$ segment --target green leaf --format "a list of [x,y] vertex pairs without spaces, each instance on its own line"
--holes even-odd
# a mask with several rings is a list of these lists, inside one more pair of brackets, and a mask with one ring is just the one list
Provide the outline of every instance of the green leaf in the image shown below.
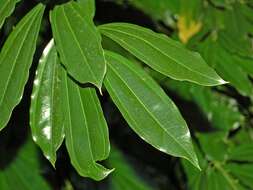
[[252,189],[253,189],[253,164],[240,164],[230,163],[225,166],[227,170],[231,172],[232,174],[233,175],[238,178],[241,183],[246,185]]
[[158,34],[150,30],[136,25],[125,23],[112,23],[99,26],[100,31],[105,35],[118,43],[145,63],[155,70],[176,80],[184,81],[185,80],[199,84],[209,86],[217,85],[225,83],[216,73],[213,69],[208,66],[198,53],[190,51],[186,49],[179,43],[162,34]]
[[39,167],[37,152],[33,143],[29,139],[21,148],[13,161],[5,168],[0,170],[0,189],[5,190],[17,190],[15,189],[24,190],[35,190],[40,189],[47,190],[51,189],[46,180],[42,177],[40,168]]
[[99,88],[101,88],[103,79],[105,75],[106,71],[106,65],[103,51],[101,43],[101,37],[95,26],[88,16],[83,13],[82,7],[79,3],[75,2],[71,2],[55,7],[54,9],[50,14],[50,19],[52,26],[53,34],[57,49],[60,55],[60,58],[67,71],[73,78],[81,83],[91,83],[95,85]]
[[21,0],[0,0],[0,30],[2,26],[3,25],[6,18],[11,15],[11,14],[14,10],[15,9],[15,5]]
[[3,189],[8,190],[8,185],[7,180],[5,176],[3,171],[1,171],[0,174],[0,189]]
[[84,14],[90,15],[89,16],[91,20],[94,18],[95,14],[95,8],[96,10],[95,4],[95,0],[78,0],[78,2],[82,5]]
[[47,159],[54,165],[56,160],[56,152],[62,143],[64,136],[64,114],[62,110],[62,96],[61,85],[63,74],[63,69],[60,65],[56,49],[53,40],[51,40],[44,50],[37,69],[33,87],[33,92],[31,97],[30,118],[30,125],[32,130],[33,140],[39,145]]
[[[198,133],[197,136],[200,143],[201,147],[203,151],[206,155],[205,156],[208,160],[212,160],[212,161],[216,160],[220,161],[224,161],[226,157],[227,149],[228,148],[226,143],[224,141],[226,134],[226,132],[211,132],[213,133],[208,133],[206,134],[202,133]],[[212,146],[209,145],[212,144]],[[212,147],[215,146],[215,148]]]
[[220,30],[219,33],[219,38],[218,38],[222,46],[228,51],[234,54],[238,54],[244,56],[253,58],[253,52],[252,41],[248,36],[248,31],[246,19],[244,19],[243,12],[245,12],[240,10],[240,4],[234,2],[234,6],[229,10],[224,11],[225,18],[224,23],[225,25],[224,30]]
[[[253,144],[247,144],[249,143],[245,144],[237,145],[231,148],[228,155],[228,159],[233,160],[240,161],[253,162]],[[251,143],[253,142],[248,142]]]
[[240,56],[232,55],[231,55],[239,66],[245,71],[243,72],[245,72],[252,77],[253,77],[253,59],[251,58],[245,58]]
[[[246,61],[249,59],[240,59],[236,56],[226,51],[216,39],[211,39],[215,37],[211,35],[208,39],[201,43],[198,49],[202,52],[203,57],[208,61],[208,64],[215,68],[220,75],[222,77],[229,82],[234,87],[243,95],[251,96],[253,92],[253,86],[250,81],[247,73],[253,69],[248,69],[248,72],[244,70],[248,67],[250,67],[250,61]],[[244,62],[243,64],[241,63]]]
[[236,183],[235,179],[233,179],[231,175],[230,177],[226,171],[222,169],[220,170],[216,170],[216,168],[211,168],[208,172],[207,181],[206,179],[207,183],[206,185],[208,188],[208,190],[239,190],[241,189],[239,185],[239,184]]
[[29,73],[29,69],[31,65],[36,46],[36,43],[44,10],[44,6],[41,4],[39,4],[24,17],[18,24],[8,38],[3,47],[0,56],[0,116],[0,131],[6,125],[10,117],[11,113],[14,108],[20,101],[23,93],[24,87],[28,78]]
[[109,142],[108,131],[105,120],[102,113],[98,98],[97,98],[95,89],[90,87],[81,88],[80,86],[65,75],[64,80],[64,84],[63,89],[65,90],[64,95],[64,102],[65,124],[64,124],[66,139],[66,145],[70,156],[71,162],[81,176],[89,177],[95,180],[101,180],[107,176],[113,170],[106,169],[101,165],[96,163],[96,161],[104,159],[108,156],[109,152]]
[[236,58],[234,57],[223,48],[219,46],[216,46],[217,50],[217,56],[215,62],[215,67],[217,71],[223,78],[231,83],[231,85],[235,87],[242,95],[246,96],[251,96],[253,92],[253,86],[251,82],[248,77],[247,73],[241,68],[240,64]]
[[115,167],[115,171],[111,174],[110,178],[110,182],[112,187],[112,190],[151,190],[151,187],[150,187],[138,176],[134,170],[134,168],[125,160],[123,155],[122,154],[116,147],[112,146],[112,150],[111,151],[110,156],[107,161],[110,167]]
[[194,144],[195,152],[196,152],[199,162],[199,164],[202,170],[201,171],[197,169],[192,165],[184,160],[181,160],[182,165],[184,170],[187,177],[187,182],[189,186],[189,189],[196,190],[201,190],[206,187],[206,175],[205,171],[208,163],[204,158],[198,147],[195,142]]
[[110,52],[106,52],[106,57],[108,64],[108,72],[105,78],[105,86],[109,93],[112,99],[130,126],[140,137],[161,151],[171,155],[185,158],[198,168],[198,161],[192,146],[190,133],[185,122],[176,106],[152,78],[139,67],[121,56]]

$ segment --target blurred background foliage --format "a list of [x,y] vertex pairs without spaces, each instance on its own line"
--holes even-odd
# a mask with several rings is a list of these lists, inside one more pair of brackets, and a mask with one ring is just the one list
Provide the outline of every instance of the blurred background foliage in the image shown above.
[[[110,157],[105,164],[117,168],[110,177],[100,182],[95,182],[89,179],[81,178],[70,165],[64,145],[58,152],[58,158],[55,170],[43,157],[40,151],[29,138],[29,128],[28,117],[32,84],[37,63],[43,49],[52,36],[48,18],[44,18],[37,50],[31,72],[22,101],[15,109],[7,128],[0,133],[0,189],[9,190],[19,189],[24,190],[30,189],[95,190],[149,190],[153,189],[162,190],[176,189],[211,190],[224,190],[253,189],[253,110],[252,103],[253,87],[252,83],[253,71],[253,0],[133,0],[97,0],[95,22],[99,24],[116,21],[133,23],[147,27],[170,36],[175,39],[180,41],[190,49],[199,52],[210,66],[214,68],[222,78],[229,82],[225,85],[212,88],[171,80],[148,68],[145,69],[159,82],[166,92],[176,103],[187,122],[191,130],[202,171],[196,169],[188,163],[155,150],[138,138],[126,125],[115,106],[110,102],[107,94],[100,98],[110,129],[110,137],[113,144]],[[9,17],[0,34],[0,45],[2,46],[13,25],[17,23],[39,0],[26,0],[19,3],[13,15]],[[110,48],[138,63],[136,59],[106,37],[103,41],[103,46]],[[46,0],[42,2],[47,4],[47,12],[56,5],[67,1],[52,1]]]

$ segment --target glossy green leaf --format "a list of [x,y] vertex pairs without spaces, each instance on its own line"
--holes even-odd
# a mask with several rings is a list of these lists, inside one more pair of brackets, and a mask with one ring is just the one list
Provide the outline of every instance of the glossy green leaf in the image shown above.
[[54,165],[56,160],[56,151],[60,146],[63,140],[64,136],[64,114],[62,110],[62,96],[61,85],[63,74],[63,69],[60,64],[55,46],[53,40],[51,40],[44,50],[37,69],[33,87],[33,92],[31,97],[30,118],[30,125],[32,130],[33,140],[39,145],[47,159]]
[[3,47],[0,56],[0,131],[6,125],[10,117],[12,111],[16,105],[20,102],[27,79],[28,79],[29,69],[32,63],[33,55],[35,51],[37,39],[44,10],[44,6],[41,4],[39,4],[24,17],[18,24],[8,38]]
[[108,72],[105,78],[105,86],[114,102],[132,129],[143,139],[161,151],[171,155],[185,158],[198,168],[198,161],[192,146],[190,133],[186,124],[175,104],[170,99],[151,77],[147,74],[139,67],[120,55],[106,51],[106,57],[108,64]]
[[81,83],[91,83],[95,85],[99,88],[101,88],[103,79],[106,72],[106,65],[103,50],[101,44],[101,37],[94,24],[90,20],[89,16],[85,14],[80,3],[72,2],[54,7],[54,10],[50,14],[50,19],[52,26],[53,34],[57,49],[60,55],[60,58],[63,64],[66,68],[68,73],[75,79]]
[[72,165],[74,166],[80,175],[92,178],[95,180],[100,180],[106,177],[112,170],[106,169],[101,165],[96,163],[96,161],[104,159],[108,156],[109,152],[109,142],[108,131],[106,123],[102,113],[98,98],[97,98],[95,89],[90,87],[85,87],[83,88],[73,81],[65,74],[64,80],[64,84],[63,89],[65,90],[64,95],[65,95],[64,104],[65,122],[64,126],[65,130],[66,142],[67,149],[69,153]]
[[118,43],[127,50],[152,68],[165,75],[177,80],[181,81],[186,80],[192,82],[203,85],[210,86],[222,84],[225,82],[219,77],[213,69],[208,66],[198,53],[189,51],[185,48],[179,43],[162,34],[158,34],[150,30],[136,25],[125,23],[112,23],[99,26],[100,31],[105,35]]
[[226,169],[232,173],[236,178],[238,178],[241,183],[246,185],[247,186],[251,189],[253,189],[253,164],[240,164],[230,163],[226,165]]
[[[33,141],[29,141],[21,147],[21,149],[16,156],[14,160],[12,160],[10,164],[5,167],[5,168],[0,170],[0,189],[3,190],[17,190],[15,189],[24,190],[41,190],[39,189],[47,190],[51,189],[49,185],[46,181],[41,174],[41,170],[39,166],[40,166],[38,161],[39,161],[36,148],[32,142]],[[11,152],[6,151],[9,153]]]
[[[248,142],[245,144],[237,145],[231,148],[228,155],[228,159],[238,161],[244,161],[249,162],[249,161],[253,162],[253,144],[250,144],[253,142]],[[245,141],[241,143],[247,142]]]
[[9,16],[10,16],[13,11],[14,11],[15,7],[15,5],[21,0],[0,0],[0,29],[4,23],[5,19]]
[[111,174],[110,178],[111,188],[113,190],[151,190],[151,187],[150,187],[138,176],[134,170],[134,168],[125,160],[123,155],[122,154],[116,147],[112,147],[111,151],[110,156],[107,161],[110,167],[115,167],[115,171]]

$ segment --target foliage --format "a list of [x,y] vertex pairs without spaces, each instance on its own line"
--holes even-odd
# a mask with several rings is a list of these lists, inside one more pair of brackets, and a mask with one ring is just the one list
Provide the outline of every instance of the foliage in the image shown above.
[[[253,164],[252,129],[250,121],[252,110],[250,105],[241,105],[240,99],[251,105],[253,90],[251,79],[253,75],[253,26],[252,1],[226,1],[210,0],[206,1],[196,0],[189,1],[185,0],[176,1],[172,0],[130,0],[126,2],[114,0],[118,3],[136,7],[150,16],[156,25],[156,31],[135,24],[119,22],[100,24],[94,22],[95,0],[74,0],[51,7],[49,14],[46,5],[39,3],[23,17],[8,35],[0,54],[0,130],[6,127],[13,111],[22,99],[37,46],[37,41],[41,40],[39,33],[42,29],[43,21],[48,17],[52,33],[51,39],[44,48],[36,70],[30,102],[30,123],[32,139],[41,149],[45,157],[54,167],[57,160],[57,152],[64,142],[72,165],[80,176],[100,181],[109,175],[110,189],[153,189],[155,185],[147,184],[138,175],[115,146],[110,147],[109,131],[110,125],[105,119],[100,98],[107,93],[131,129],[143,140],[159,151],[172,156],[179,157],[185,173],[189,189],[253,189]],[[40,175],[36,149],[31,141],[27,141],[10,165],[0,171],[0,189],[13,189],[14,185],[5,180],[11,176],[22,189],[50,189],[45,179]],[[186,121],[169,95],[168,91],[174,93],[183,100],[194,103],[207,119],[211,127],[202,126],[200,130],[189,130]],[[13,11],[18,0],[0,1],[0,28]],[[27,185],[28,178],[35,179],[34,187]],[[72,184],[67,181],[65,189],[72,189]]]

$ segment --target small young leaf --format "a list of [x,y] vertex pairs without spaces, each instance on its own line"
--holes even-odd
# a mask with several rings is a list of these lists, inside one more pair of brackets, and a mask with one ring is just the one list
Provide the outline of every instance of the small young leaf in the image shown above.
[[61,86],[63,74],[64,71],[59,62],[57,52],[52,39],[44,50],[37,69],[33,87],[33,92],[31,97],[30,118],[30,125],[32,130],[33,140],[39,145],[47,159],[54,165],[56,160],[56,151],[60,146],[63,140],[64,136],[64,117],[62,109],[62,99],[61,99],[63,92],[61,92]]
[[6,18],[11,15],[11,14],[14,10],[15,6],[20,0],[0,0],[0,30]]
[[11,113],[14,108],[20,101],[23,93],[24,87],[28,78],[29,70],[32,61],[36,46],[36,43],[44,10],[44,6],[41,4],[39,4],[26,15],[18,24],[8,38],[3,47],[0,56],[0,131],[6,125],[10,117]]
[[202,85],[210,86],[217,85],[225,83],[216,73],[211,67],[209,67],[198,53],[192,52],[186,49],[179,43],[175,41],[164,35],[158,34],[150,30],[136,25],[125,23],[112,23],[99,26],[100,31],[105,35],[118,43],[127,50],[155,70],[176,80],[180,80],[181,81],[185,80],[196,83]]
[[55,39],[56,47],[60,55],[60,58],[67,71],[73,78],[81,83],[91,83],[95,85],[99,88],[101,88],[103,79],[106,72],[106,65],[103,50],[101,44],[101,37],[95,26],[91,21],[89,17],[82,9],[81,3],[73,2],[54,7],[56,8],[50,13],[50,21],[51,21],[54,39]]
[[90,87],[81,88],[78,84],[73,81],[65,73],[64,82],[64,92],[65,97],[64,100],[64,112],[66,115],[64,127],[65,128],[66,142],[67,149],[69,153],[72,165],[74,166],[80,175],[85,177],[89,177],[95,180],[101,180],[107,176],[113,170],[106,169],[101,165],[96,163],[96,161],[104,159],[108,156],[109,152],[109,146],[108,131],[105,120],[102,114],[102,111],[97,98],[95,89]]
[[139,67],[121,56],[107,51],[106,54],[106,59],[108,63],[108,72],[105,78],[105,86],[114,102],[132,129],[143,139],[161,151],[174,156],[182,157],[188,159],[191,163],[197,167],[199,167],[197,158],[192,146],[190,133],[185,122],[176,106],[158,85],[154,82],[155,81]]

